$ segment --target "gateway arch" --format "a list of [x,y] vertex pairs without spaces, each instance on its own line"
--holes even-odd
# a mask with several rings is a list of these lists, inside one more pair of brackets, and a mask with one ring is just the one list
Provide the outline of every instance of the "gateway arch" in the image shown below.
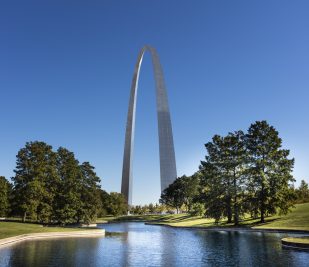
[[151,55],[153,67],[156,89],[156,98],[159,144],[160,166],[161,188],[161,192],[171,184],[177,177],[175,154],[174,147],[171,121],[165,84],[164,82],[163,71],[156,50],[150,46],[144,46],[139,53],[135,67],[131,87],[126,128],[124,152],[123,162],[122,179],[121,192],[125,197],[130,206],[132,203],[132,184],[133,176],[132,172],[133,162],[134,137],[136,105],[138,84],[140,69],[143,57],[145,52],[149,51]]

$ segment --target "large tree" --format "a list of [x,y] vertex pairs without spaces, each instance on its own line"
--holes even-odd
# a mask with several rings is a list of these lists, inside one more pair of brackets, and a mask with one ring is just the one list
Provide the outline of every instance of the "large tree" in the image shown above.
[[90,223],[91,221],[95,221],[100,210],[102,206],[100,195],[100,178],[96,174],[94,170],[95,168],[91,166],[89,162],[83,162],[80,166],[82,178],[81,181],[81,199],[82,203],[81,208],[78,215],[79,219],[86,223]]
[[43,142],[27,142],[25,147],[18,152],[15,174],[13,178],[14,186],[12,192],[13,198],[11,202],[12,214],[17,215],[22,215],[24,221],[27,217],[33,220],[48,223],[57,223],[66,224],[84,222],[88,223],[94,221],[102,208],[102,204],[100,194],[100,179],[96,174],[93,167],[89,162],[85,162],[80,165],[73,152],[61,147],[55,153],[52,149],[52,147]]
[[110,204],[110,200],[111,202],[110,196],[105,190],[101,189],[99,189],[99,194],[101,206],[99,212],[98,211],[98,216],[104,216],[108,214],[110,214],[110,208],[109,210]]
[[246,176],[245,176],[247,161],[247,157],[245,145],[244,140],[244,134],[241,130],[233,133],[229,133],[224,139],[225,144],[226,148],[224,152],[226,155],[222,157],[226,161],[225,165],[229,182],[229,194],[231,197],[233,218],[234,224],[238,225],[239,221],[239,217],[244,214],[243,205],[243,200],[245,191],[244,189],[246,185]]
[[246,145],[249,156],[249,166],[248,170],[249,180],[249,190],[253,198],[252,200],[256,202],[258,211],[260,215],[260,221],[265,223],[265,216],[268,214],[275,214],[278,208],[281,213],[287,213],[292,204],[291,193],[289,184],[293,182],[292,170],[294,165],[294,159],[289,159],[289,150],[282,149],[282,141],[278,133],[274,127],[269,125],[266,121],[258,121],[251,125],[246,136]]
[[176,212],[179,213],[179,211],[182,205],[185,204],[185,195],[184,184],[181,178],[177,178],[174,182],[167,187],[162,193],[159,202],[166,205],[176,209]]
[[[219,170],[216,167],[211,160],[211,156],[207,155],[205,158],[206,160],[201,162],[200,171],[202,175],[200,192],[198,198],[199,202],[205,203],[206,211],[205,215],[208,217],[214,218],[217,223],[222,217],[227,216],[226,201],[226,197],[225,196],[226,190],[221,178]],[[232,218],[230,215],[230,221]]]
[[193,204],[199,191],[200,179],[200,173],[198,172],[191,176],[187,176],[183,175],[183,176],[179,178],[181,183],[182,189],[184,193],[184,203],[186,207],[188,212],[191,211]]
[[55,202],[55,220],[62,224],[66,224],[79,222],[82,218],[81,217],[83,207],[83,203],[81,198],[82,194],[81,189],[82,188],[83,176],[78,160],[75,158],[74,153],[62,147],[57,150],[57,166],[58,176],[60,177],[59,181],[57,185],[57,198]]
[[10,208],[10,201],[11,185],[7,179],[3,176],[0,176],[0,217],[5,217],[8,215]]
[[242,131],[231,133],[224,137],[217,135],[213,137],[212,142],[205,144],[208,154],[201,163],[200,170],[202,174],[202,182],[204,189],[202,193],[207,203],[207,214],[217,220],[226,215],[229,224],[233,219],[235,224],[239,224],[239,217],[242,212],[242,201],[244,190],[245,177],[244,176],[246,160],[246,150],[244,146],[244,134]]
[[109,210],[109,214],[111,214],[115,216],[124,215],[126,214],[128,210],[128,206],[125,199],[124,195],[123,195],[120,193],[115,192],[111,192],[109,196],[110,196],[108,210]]
[[23,221],[25,221],[28,216],[34,220],[38,220],[42,222],[49,222],[52,214],[52,206],[57,188],[55,186],[57,181],[56,162],[56,156],[52,149],[52,147],[43,142],[35,142],[27,142],[25,147],[20,150],[17,155],[16,167],[14,171],[15,175],[12,179],[14,183],[14,201],[18,210],[23,216]]

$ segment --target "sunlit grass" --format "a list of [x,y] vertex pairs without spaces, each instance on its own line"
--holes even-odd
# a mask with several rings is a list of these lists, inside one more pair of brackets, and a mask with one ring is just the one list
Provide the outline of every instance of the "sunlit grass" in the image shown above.
[[268,223],[261,225],[255,226],[258,228],[262,228],[283,229],[288,229],[305,230],[309,230],[309,203],[305,203],[303,204],[298,204],[294,206],[297,208],[293,209],[292,208],[292,212],[284,216],[275,216],[271,218],[275,219],[269,223]]
[[55,232],[80,231],[85,229],[76,228],[58,227],[43,227],[42,225],[36,224],[25,223],[17,222],[0,222],[0,239],[19,235],[26,234],[34,233]]

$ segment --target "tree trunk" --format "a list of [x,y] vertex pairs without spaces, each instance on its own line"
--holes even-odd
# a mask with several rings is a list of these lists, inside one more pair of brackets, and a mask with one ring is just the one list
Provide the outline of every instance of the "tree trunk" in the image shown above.
[[231,199],[230,196],[227,202],[227,215],[228,219],[227,223],[231,223],[232,221],[232,210],[231,203]]
[[[265,182],[264,184],[265,180],[265,167],[263,164],[262,171],[262,178],[261,195],[261,204],[260,209],[261,213],[260,222],[263,223],[265,222]],[[263,157],[263,162],[264,160],[264,155]]]
[[26,220],[26,212],[24,212],[22,220],[22,222],[25,222]]
[[227,187],[228,185],[227,190],[227,216],[228,220],[227,223],[231,223],[232,221],[232,207],[231,190],[231,182],[230,178],[228,178]]
[[235,196],[234,201],[234,224],[237,225],[239,224],[239,216],[238,207],[237,200],[237,196]]
[[238,225],[239,223],[239,215],[238,211],[237,194],[237,190],[236,177],[235,168],[234,171],[234,177],[233,181],[234,191],[234,225]]
[[239,224],[239,216],[238,211],[238,207],[235,203],[234,208],[234,224],[237,225]]
[[186,203],[186,208],[187,214],[190,210],[190,205],[188,200]]
[[265,210],[264,195],[264,183],[262,183],[261,196],[261,202],[260,209],[261,213],[260,222],[263,223],[265,222]]
[[265,222],[265,211],[264,204],[262,201],[261,206],[261,213],[260,222],[263,223]]

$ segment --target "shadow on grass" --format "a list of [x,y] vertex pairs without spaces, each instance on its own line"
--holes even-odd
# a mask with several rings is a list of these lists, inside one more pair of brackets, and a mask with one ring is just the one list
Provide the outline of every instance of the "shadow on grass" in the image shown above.
[[[226,227],[233,228],[249,228],[259,226],[265,226],[278,220],[283,220],[279,217],[274,218],[270,216],[265,218],[265,223],[260,223],[259,219],[247,218],[242,219],[238,225],[234,225],[233,223],[228,223],[225,217],[221,222],[216,223],[208,218],[203,217],[199,216],[192,216],[188,214],[172,214],[168,215],[135,215],[123,216],[117,217],[110,221],[118,222],[123,221],[131,221],[150,222],[161,224],[169,224],[174,225],[184,223],[183,227],[210,227],[215,228],[219,227],[226,228]],[[206,221],[198,222],[202,220]],[[188,225],[184,224],[188,222]]]

